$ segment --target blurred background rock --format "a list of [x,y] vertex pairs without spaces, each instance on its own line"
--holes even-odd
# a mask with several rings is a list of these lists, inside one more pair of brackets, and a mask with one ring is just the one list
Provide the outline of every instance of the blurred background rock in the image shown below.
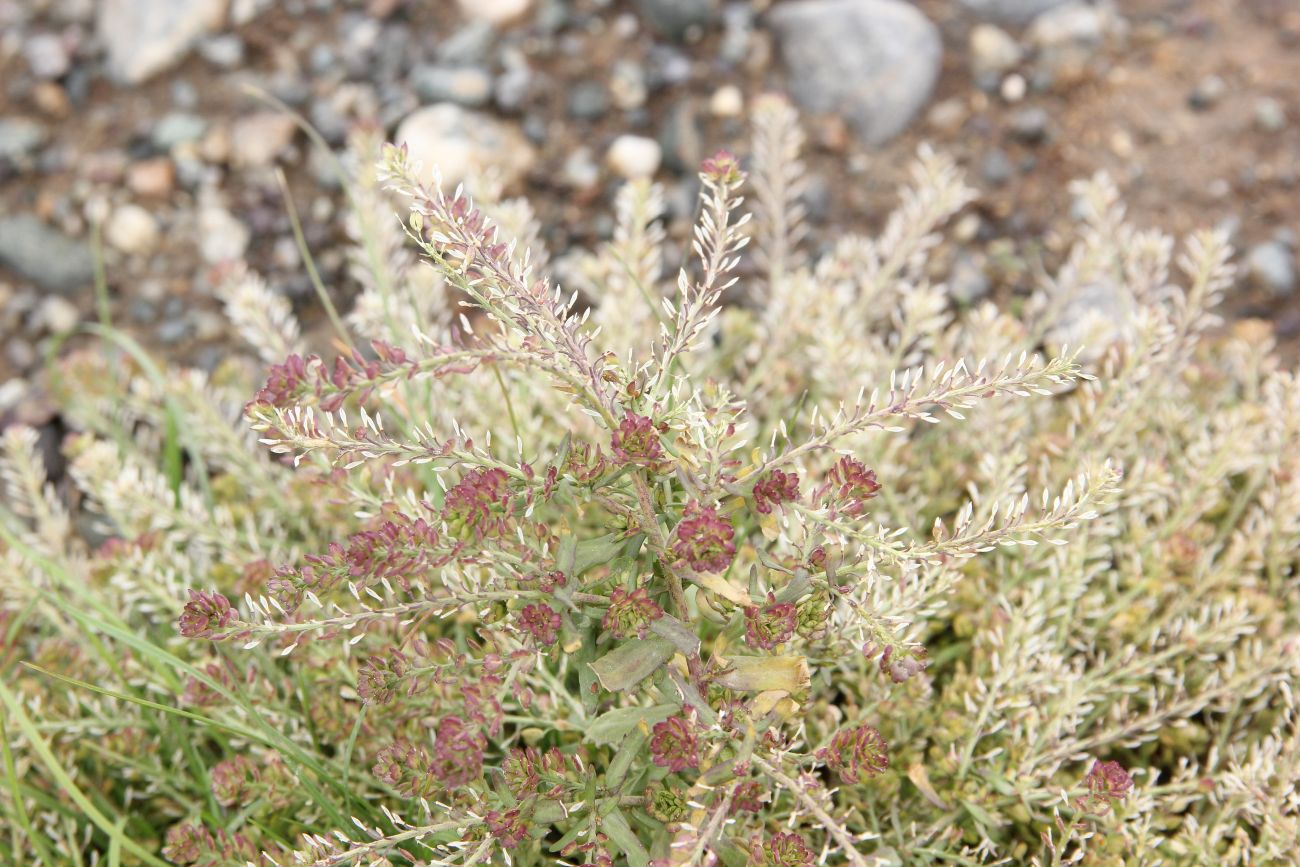
[[1229,313],[1272,320],[1292,359],[1300,330],[1295,271],[1300,223],[1300,5],[1282,0],[561,0],[0,0],[0,422],[48,423],[42,368],[57,336],[94,317],[91,224],[101,220],[113,321],[165,358],[211,368],[233,344],[212,289],[232,263],[245,259],[308,315],[316,307],[276,176],[283,171],[325,283],[345,309],[353,292],[339,248],[341,191],[330,163],[286,116],[248,93],[258,88],[303,114],[332,148],[340,150],[354,127],[376,128],[409,144],[450,183],[485,170],[536,207],[552,254],[597,243],[611,231],[612,194],[624,177],[653,176],[666,186],[671,236],[688,232],[699,160],[723,146],[745,153],[746,109],[769,89],[788,93],[806,114],[812,176],[806,196],[817,246],[845,231],[877,228],[920,141],[952,153],[984,193],[936,258],[936,272],[950,272],[955,305],[991,296],[1011,304],[1061,250],[1069,180],[1105,168],[1117,179],[1135,216],[1178,232],[1214,223],[1232,232],[1247,277],[1228,302]]

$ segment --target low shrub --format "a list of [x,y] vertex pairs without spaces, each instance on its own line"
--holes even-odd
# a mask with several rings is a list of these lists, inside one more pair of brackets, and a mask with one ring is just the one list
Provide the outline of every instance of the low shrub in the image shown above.
[[[758,106],[749,174],[725,152],[701,167],[700,215],[686,266],[666,285],[661,192],[648,182],[622,188],[615,237],[597,252],[548,263],[526,204],[427,186],[402,151],[359,141],[350,188],[357,297],[331,361],[305,355],[293,313],[251,273],[233,273],[223,293],[231,317],[271,369],[258,389],[234,361],[212,374],[162,371],[114,331],[104,353],[72,355],[60,367],[69,482],[47,484],[34,431],[6,432],[0,622],[6,783],[0,797],[13,852],[45,863],[238,864],[851,864],[1288,864],[1300,832],[1300,753],[1291,683],[1300,665],[1294,568],[1300,525],[1300,397],[1260,327],[1221,329],[1211,310],[1233,275],[1225,239],[1208,232],[1182,242],[1128,224],[1114,187],[1101,176],[1072,189],[1081,230],[1057,271],[1014,310],[952,304],[936,270],[946,257],[937,230],[973,198],[949,160],[923,150],[900,206],[875,239],[848,234],[815,257],[802,244],[800,132],[790,107],[771,97]],[[392,194],[410,209],[404,226],[388,219]],[[1087,339],[1086,355],[1057,344]],[[1102,317],[1083,308],[1112,298]],[[564,271],[565,291],[542,275]]]

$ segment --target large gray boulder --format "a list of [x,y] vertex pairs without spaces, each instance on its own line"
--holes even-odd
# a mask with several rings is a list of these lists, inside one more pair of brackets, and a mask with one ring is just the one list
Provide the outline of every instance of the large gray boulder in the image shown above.
[[809,0],[778,5],[768,18],[788,70],[791,94],[803,109],[817,113],[840,113],[864,143],[879,145],[900,134],[928,101],[939,73],[942,55],[941,38],[935,26],[915,7],[902,0]]

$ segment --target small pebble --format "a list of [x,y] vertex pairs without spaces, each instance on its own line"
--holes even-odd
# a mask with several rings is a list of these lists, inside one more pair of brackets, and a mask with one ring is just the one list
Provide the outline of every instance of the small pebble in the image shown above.
[[158,224],[154,217],[145,208],[132,204],[126,204],[114,209],[105,227],[105,239],[111,247],[129,255],[144,255],[154,250],[158,243],[160,234]]
[[80,319],[80,315],[76,306],[66,299],[55,295],[49,295],[44,298],[34,312],[32,325],[38,330],[43,330],[49,333],[56,334],[70,331],[76,327]]
[[68,72],[71,66],[71,59],[63,39],[54,34],[43,33],[29,36],[23,44],[23,55],[33,76],[39,79],[51,80],[60,78]]
[[1009,103],[1015,103],[1021,101],[1026,96],[1028,89],[1028,84],[1025,78],[1018,74],[1013,74],[1008,76],[1002,83],[1000,92],[1003,99]]
[[618,137],[610,147],[607,156],[607,163],[614,172],[625,179],[633,179],[653,176],[658,169],[662,159],[662,150],[658,142],[650,138],[626,134]]
[[1252,280],[1276,297],[1292,296],[1296,288],[1296,277],[1292,252],[1285,244],[1277,240],[1272,240],[1251,248],[1246,257],[1246,268]]
[[742,115],[744,108],[744,97],[740,88],[734,85],[725,85],[714,92],[710,100],[710,113],[717,117],[733,118]]
[[567,110],[570,117],[580,120],[597,120],[607,112],[609,107],[609,98],[605,86],[597,81],[581,81],[572,86],[569,90],[567,104]]
[[1005,31],[998,27],[987,24],[978,24],[971,32],[969,39],[969,49],[972,72],[978,81],[991,78],[994,82],[1003,74],[1015,67],[1021,61],[1023,53],[1019,43]]
[[1048,113],[1044,109],[1037,107],[1029,107],[1016,112],[1011,121],[1011,131],[1014,138],[1028,144],[1039,144],[1047,137],[1049,121]]
[[1190,107],[1198,111],[1204,111],[1208,110],[1218,103],[1227,92],[1227,84],[1222,78],[1216,75],[1211,75],[1201,79],[1187,99]]
[[1287,126],[1287,117],[1282,103],[1277,99],[1270,97],[1263,97],[1255,103],[1255,121],[1258,127],[1267,132],[1274,133],[1282,131]]
[[981,165],[981,174],[988,183],[994,186],[1000,186],[1008,182],[1014,174],[1014,166],[1005,151],[995,148],[986,155]]

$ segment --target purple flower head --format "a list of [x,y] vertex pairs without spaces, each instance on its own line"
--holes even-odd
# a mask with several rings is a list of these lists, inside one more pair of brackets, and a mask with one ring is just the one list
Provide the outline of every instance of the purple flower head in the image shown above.
[[786,502],[798,501],[800,495],[798,475],[777,470],[773,470],[768,477],[757,483],[752,491],[756,510],[762,514],[771,513],[774,507]]
[[735,155],[726,150],[719,150],[712,156],[701,162],[700,173],[702,177],[712,182],[729,185],[737,184],[744,180],[745,176]]
[[504,471],[495,468],[489,469],[477,468],[467,473],[461,481],[447,492],[444,503],[443,518],[447,524],[449,533],[458,538],[480,540],[486,536],[502,536],[506,531],[511,509],[511,496],[508,486],[508,477]]
[[656,765],[667,768],[674,773],[698,767],[699,761],[698,751],[699,744],[690,721],[680,716],[674,716],[656,724],[653,728],[649,745],[652,759]]
[[210,782],[212,794],[218,803],[226,807],[241,806],[250,799],[259,780],[258,768],[248,757],[241,755],[218,763],[213,769]]
[[918,646],[897,648],[888,645],[883,651],[879,665],[881,672],[887,674],[894,683],[902,683],[924,670],[928,665],[927,653],[924,647]]
[[540,781],[539,767],[542,760],[537,750],[531,746],[523,748],[512,748],[507,754],[502,764],[502,770],[507,786],[517,799],[521,800],[535,793]]
[[266,383],[255,395],[253,403],[265,403],[278,408],[284,408],[293,404],[300,395],[308,376],[308,364],[320,360],[314,356],[306,360],[298,354],[292,354],[286,358],[284,362],[271,366]]
[[396,650],[385,656],[371,656],[358,668],[357,683],[357,692],[365,704],[383,705],[392,700],[403,679],[406,669],[406,657]]
[[225,596],[216,592],[190,590],[190,599],[186,604],[178,621],[178,627],[181,635],[190,638],[214,638],[221,637],[218,633],[235,620],[235,614]]
[[861,514],[865,509],[865,503],[876,496],[881,487],[876,478],[875,472],[859,461],[849,457],[842,457],[828,473],[826,483],[818,490],[819,500],[831,496],[840,512],[851,516]]
[[736,810],[757,813],[761,812],[764,801],[765,790],[760,782],[756,780],[747,780],[737,784],[733,791],[733,804]]
[[525,606],[520,612],[518,619],[520,627],[531,635],[539,647],[548,647],[554,644],[557,639],[561,623],[560,615],[546,604],[537,603]]
[[611,449],[615,457],[623,463],[652,467],[660,463],[664,455],[656,428],[652,419],[626,411],[618,429],[612,434]]
[[186,822],[171,826],[166,835],[165,844],[162,852],[163,856],[173,863],[179,865],[195,864],[205,857],[214,854],[215,842],[210,832],[204,826],[191,822]]
[[750,606],[745,610],[746,640],[751,646],[759,649],[770,650],[790,639],[798,626],[798,608],[792,603],[777,603],[774,594],[769,592],[767,606]]
[[751,846],[752,850],[751,864],[757,867],[808,867],[814,863],[815,855],[799,834],[792,832],[775,832],[765,840],[755,839]]
[[508,849],[516,847],[521,843],[527,835],[527,825],[523,820],[519,809],[513,809],[504,812],[495,810],[488,811],[484,818],[485,824],[489,832],[499,843],[502,847]]
[[1078,802],[1081,809],[1103,814],[1128,795],[1133,786],[1133,778],[1117,761],[1095,762],[1083,782],[1089,793]]
[[843,781],[850,784],[858,783],[863,777],[870,778],[878,775],[888,768],[889,762],[886,742],[878,730],[868,724],[837,732],[832,739],[830,746],[817,752],[817,757],[831,769],[837,772]]
[[626,638],[634,635],[644,638],[650,623],[662,617],[664,612],[661,607],[650,598],[647,588],[641,587],[629,591],[622,587],[615,587],[610,596],[610,605],[602,621],[602,627],[616,638]]
[[732,563],[736,550],[733,540],[734,529],[730,523],[719,516],[715,506],[704,507],[698,501],[690,501],[685,508],[683,518],[675,530],[676,539],[673,550],[678,557],[687,561],[694,570],[706,572],[722,572]]
[[467,784],[479,778],[482,774],[483,759],[487,744],[483,734],[476,728],[468,725],[457,716],[447,716],[440,721],[437,729],[431,773],[448,788]]

